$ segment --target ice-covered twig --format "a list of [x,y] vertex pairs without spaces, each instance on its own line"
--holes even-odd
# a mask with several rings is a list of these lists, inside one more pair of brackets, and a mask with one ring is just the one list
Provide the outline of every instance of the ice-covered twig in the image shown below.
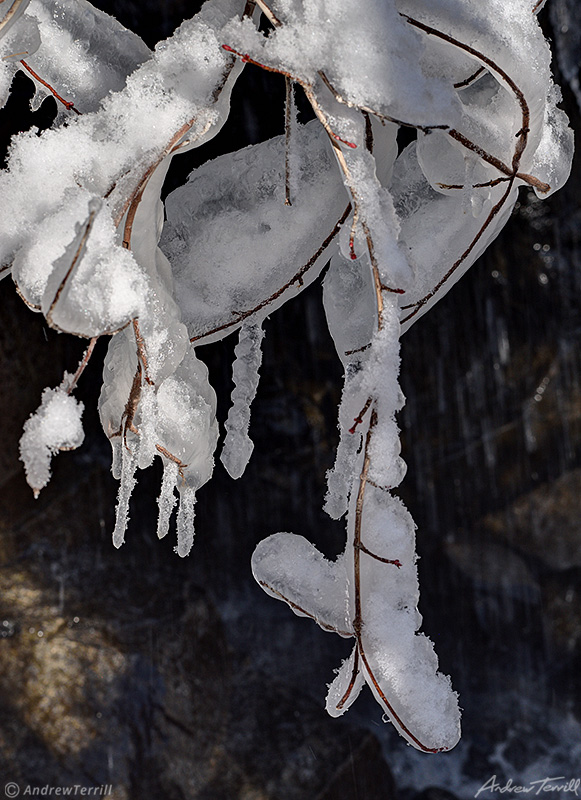
[[29,74],[38,82],[47,88],[54,97],[59,102],[68,110],[72,111],[80,116],[82,112],[81,112],[75,107],[74,102],[65,100],[52,85],[39,76],[29,65],[25,60],[21,60],[20,63]]
[[81,376],[89,362],[99,337],[93,337],[90,341],[88,346],[78,366],[76,371],[66,383],[66,390],[69,395],[74,391]]

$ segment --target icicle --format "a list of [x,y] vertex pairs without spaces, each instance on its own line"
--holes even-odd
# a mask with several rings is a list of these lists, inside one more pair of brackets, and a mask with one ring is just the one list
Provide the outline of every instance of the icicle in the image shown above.
[[159,539],[165,537],[169,530],[169,524],[172,513],[177,501],[174,491],[179,475],[179,468],[178,464],[172,461],[165,461],[161,490],[158,500],[159,515],[158,513],[157,535]]
[[184,557],[188,555],[192,547],[194,538],[194,527],[195,505],[196,499],[195,490],[191,487],[187,486],[180,489],[180,501],[177,519],[177,525],[178,543],[175,551],[180,557]]
[[121,478],[118,496],[118,502],[116,512],[116,522],[113,534],[113,544],[118,549],[124,542],[124,536],[128,521],[128,511],[130,498],[136,483],[135,472],[137,468],[137,455],[129,451],[125,445],[122,452],[122,463]]
[[259,380],[258,370],[262,359],[261,345],[264,334],[262,326],[254,324],[244,324],[240,330],[239,342],[235,350],[236,359],[233,365],[233,379],[235,386],[232,393],[232,403],[225,426],[227,433],[220,459],[233,479],[241,477],[250,458],[254,445],[248,434],[250,418],[250,406],[255,396]]

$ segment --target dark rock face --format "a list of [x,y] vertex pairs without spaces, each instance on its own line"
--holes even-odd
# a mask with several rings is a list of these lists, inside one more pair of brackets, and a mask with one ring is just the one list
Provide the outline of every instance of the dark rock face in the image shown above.
[[[332,465],[341,374],[325,327],[318,285],[275,314],[267,326],[264,367],[250,430],[257,446],[246,476],[233,483],[220,467],[198,498],[196,544],[189,560],[178,560],[171,541],[155,539],[155,501],[161,476],[155,467],[144,474],[134,498],[126,546],[116,552],[109,541],[117,486],[109,473],[109,451],[94,410],[102,369],[96,356],[80,387],[88,435],[84,448],[56,459],[53,480],[34,503],[17,457],[23,420],[36,408],[44,385],[55,386],[81,355],[83,343],[55,335],[3,284],[0,352],[2,443],[0,454],[0,768],[3,779],[25,786],[111,786],[114,800],[352,800],[439,800],[470,797],[493,775],[520,784],[554,775],[579,776],[581,629],[581,534],[579,523],[581,473],[580,292],[581,184],[578,159],[569,184],[543,204],[524,193],[509,227],[463,281],[403,338],[402,383],[408,402],[400,418],[409,470],[400,492],[418,524],[424,629],[435,641],[444,672],[451,674],[464,708],[464,739],[453,753],[433,758],[411,751],[386,724],[369,695],[360,698],[344,719],[330,720],[322,709],[326,687],[350,647],[267,597],[252,581],[248,562],[256,541],[280,529],[303,533],[332,557],[344,547],[343,525],[331,522],[321,511],[325,471]],[[240,120],[259,120],[264,136],[279,132],[283,116],[260,123],[264,75],[250,70],[234,100],[233,125],[212,148],[246,144]],[[219,417],[225,419],[233,343],[227,341],[202,350],[220,398]],[[157,17],[148,5],[124,4],[127,25],[154,20],[149,42],[183,12],[183,4],[167,3]],[[566,85],[564,102],[577,131],[580,116]]]

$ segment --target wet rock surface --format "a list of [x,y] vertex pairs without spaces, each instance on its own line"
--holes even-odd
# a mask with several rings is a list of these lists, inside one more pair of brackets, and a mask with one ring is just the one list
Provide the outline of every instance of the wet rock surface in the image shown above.
[[[580,288],[581,184],[578,161],[566,188],[542,204],[524,193],[510,226],[462,282],[403,338],[402,385],[409,402],[400,416],[408,473],[400,492],[417,521],[424,630],[434,639],[444,672],[451,674],[464,710],[464,739],[452,754],[436,757],[418,754],[398,739],[367,692],[341,720],[330,720],[322,709],[327,686],[350,647],[264,595],[251,578],[249,561],[256,542],[279,529],[303,533],[330,556],[341,552],[345,533],[320,510],[337,438],[335,412],[342,377],[325,326],[318,285],[268,321],[264,364],[250,432],[257,446],[246,476],[232,483],[220,466],[198,501],[196,542],[190,559],[177,559],[170,538],[158,543],[154,531],[160,470],[148,470],[135,493],[126,545],[117,552],[109,541],[117,487],[109,472],[109,449],[94,412],[101,372],[97,354],[80,387],[88,433],[84,448],[56,459],[53,481],[34,502],[17,458],[22,423],[37,406],[43,386],[58,384],[63,371],[75,366],[84,344],[55,334],[3,284],[0,341],[2,445],[0,449],[0,773],[3,780],[31,786],[111,785],[114,800],[451,800],[471,797],[492,775],[522,783],[559,774],[580,778],[581,660],[581,439]],[[233,343],[228,341],[203,349],[219,399],[221,421],[227,411]],[[258,119],[262,74],[250,72],[240,94],[255,95],[254,106],[234,98],[237,147],[241,119]],[[156,9],[127,4],[127,24],[137,24]],[[578,109],[565,89],[568,112],[579,131]],[[283,114],[265,123],[266,135],[279,132]],[[169,2],[158,23],[171,27]]]

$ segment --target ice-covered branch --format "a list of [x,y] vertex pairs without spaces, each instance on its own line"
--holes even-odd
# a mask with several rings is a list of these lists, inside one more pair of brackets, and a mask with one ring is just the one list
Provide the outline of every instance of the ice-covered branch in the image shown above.
[[[241,330],[233,371],[234,388],[222,460],[234,478],[242,474],[253,447],[248,434],[250,405],[257,390],[263,320],[326,271],[322,297],[329,328],[345,372],[336,463],[328,475],[327,512],[335,518],[346,517],[346,548],[332,563],[302,537],[282,532],[263,541],[255,551],[251,568],[263,589],[330,632],[354,639],[354,649],[330,685],[326,708],[333,717],[345,712],[366,682],[382,708],[409,743],[426,753],[451,749],[459,737],[459,704],[448,679],[440,674],[431,642],[420,632],[414,522],[392,491],[405,476],[396,417],[405,402],[399,386],[400,335],[457,281],[505,224],[523,184],[544,196],[562,186],[570,170],[572,136],[551,79],[549,51],[535,16],[543,0],[362,0],[356,4],[330,0],[210,0],[152,53],[140,39],[84,0],[8,0],[0,12],[0,100],[5,100],[13,74],[21,66],[36,83],[35,105],[50,93],[60,105],[51,130],[18,135],[11,145],[8,168],[0,174],[0,278],[10,274],[22,299],[58,330],[91,339],[78,371],[58,388],[45,390],[40,408],[26,423],[20,451],[35,494],[48,482],[52,455],[82,443],[81,407],[72,396],[99,336],[111,335],[98,411],[113,451],[113,472],[120,484],[113,544],[123,544],[137,472],[161,457],[164,469],[159,501],[158,536],[166,536],[179,494],[177,553],[184,557],[192,547],[196,491],[211,477],[218,434],[215,394],[194,348]],[[160,196],[171,158],[215,136],[227,117],[231,89],[245,62],[286,78],[285,135],[202,164],[162,205]],[[316,118],[307,125],[298,124],[293,103],[295,85],[308,99]],[[401,150],[397,137],[401,126],[415,130],[417,139]],[[270,23],[267,35],[257,25],[260,12]]]

